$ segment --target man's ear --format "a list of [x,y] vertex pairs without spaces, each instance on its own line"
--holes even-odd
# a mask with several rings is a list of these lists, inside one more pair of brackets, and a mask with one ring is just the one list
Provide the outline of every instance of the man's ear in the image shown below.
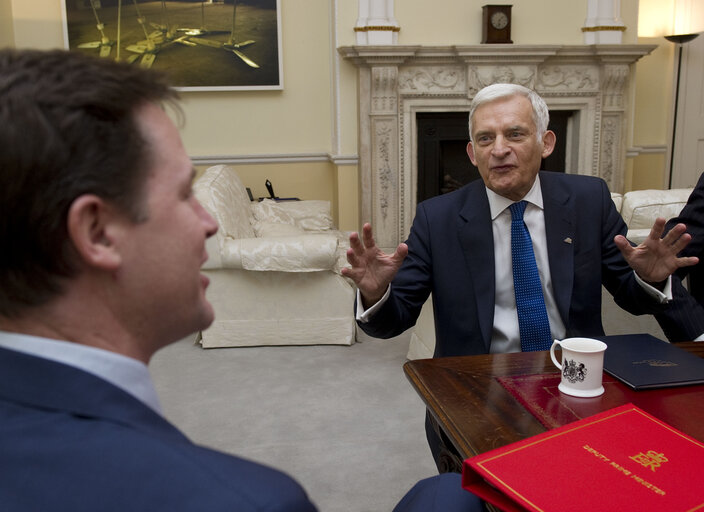
[[555,146],[556,140],[556,136],[554,132],[548,129],[544,134],[542,139],[543,147],[542,158],[547,158],[553,151]]
[[477,166],[476,159],[475,161],[475,156],[472,142],[470,141],[467,145],[466,150],[469,157],[473,165]]
[[68,234],[79,256],[87,265],[108,270],[113,270],[120,266],[121,258],[117,245],[117,235],[120,231],[117,223],[119,219],[114,209],[97,195],[87,194],[78,197],[70,206],[67,219]]

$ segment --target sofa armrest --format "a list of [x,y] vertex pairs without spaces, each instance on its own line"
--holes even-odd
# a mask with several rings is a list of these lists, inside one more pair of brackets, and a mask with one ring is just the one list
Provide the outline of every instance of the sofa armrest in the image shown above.
[[203,269],[213,269],[222,268],[221,251],[220,246],[222,238],[219,233],[206,239],[206,251],[208,255],[208,259],[202,266]]
[[331,234],[308,234],[310,235],[259,238],[233,239],[225,239],[222,244],[221,251],[221,268],[229,268],[262,271],[304,272],[330,270],[334,269],[337,259],[338,238]]
[[650,229],[658,216],[669,219],[678,215],[686,203],[693,189],[652,190],[645,190],[631,191],[624,194],[621,214],[629,230],[644,229]]

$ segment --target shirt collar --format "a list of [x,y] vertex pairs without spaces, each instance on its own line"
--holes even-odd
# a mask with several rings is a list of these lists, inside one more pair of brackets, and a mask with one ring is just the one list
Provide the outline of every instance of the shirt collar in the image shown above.
[[[503,211],[516,201],[513,201],[496,193],[488,188],[486,188],[490,209],[492,221],[496,219]],[[530,190],[522,199],[536,206],[542,210],[543,208],[543,198],[540,184],[540,180],[537,176]]]
[[147,366],[140,361],[114,352],[75,343],[22,334],[0,331],[0,347],[28,354],[71,366],[92,374],[101,378],[132,395],[161,415],[161,407],[150,375]]

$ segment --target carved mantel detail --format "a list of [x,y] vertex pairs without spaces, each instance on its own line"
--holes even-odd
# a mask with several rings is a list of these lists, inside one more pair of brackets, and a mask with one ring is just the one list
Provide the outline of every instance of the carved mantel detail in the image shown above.
[[654,45],[550,45],[498,47],[491,45],[433,47],[417,46],[352,46],[338,48],[339,53],[358,67],[359,87],[359,156],[361,195],[360,222],[372,222],[377,244],[386,249],[392,249],[407,237],[416,207],[417,173],[416,112],[467,111],[472,98],[484,86],[499,82],[520,84],[534,89],[544,97],[550,109],[574,111],[578,113],[572,131],[571,163],[566,163],[566,172],[599,176],[606,180],[611,190],[622,192],[626,157],[628,87],[632,64],[655,49]]

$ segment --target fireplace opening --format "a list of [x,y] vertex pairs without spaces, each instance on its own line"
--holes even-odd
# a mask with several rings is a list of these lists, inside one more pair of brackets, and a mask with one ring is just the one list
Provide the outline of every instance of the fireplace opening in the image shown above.
[[[466,146],[469,139],[468,132],[468,112],[423,112],[416,114],[417,131],[418,165],[417,202],[455,190],[480,177],[478,170],[471,162],[466,152]],[[556,146],[552,154],[541,162],[541,169],[557,172],[570,172],[572,165],[569,149],[573,140],[577,143],[573,128],[578,111],[568,110],[551,110],[549,129],[555,132],[557,137]]]

